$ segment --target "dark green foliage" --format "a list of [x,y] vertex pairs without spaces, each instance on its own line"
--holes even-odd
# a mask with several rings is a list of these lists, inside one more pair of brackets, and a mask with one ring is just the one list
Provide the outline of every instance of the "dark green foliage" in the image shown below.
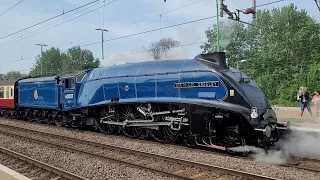
[[[311,94],[315,90],[320,90],[320,46],[318,43],[320,39],[320,27],[313,18],[308,15],[304,9],[299,11],[292,3],[291,5],[270,10],[258,10],[257,17],[249,26],[238,23],[222,24],[221,29],[229,28],[228,34],[224,35],[222,30],[222,38],[227,37],[230,42],[222,48],[226,50],[230,65],[236,68],[236,61],[247,59],[246,63],[240,63],[239,69],[252,77],[261,88],[272,103],[289,106],[297,106],[296,94],[298,86],[306,86]],[[208,42],[201,46],[204,52],[212,52],[215,48],[216,26],[206,32]]]
[[70,72],[92,68],[97,68],[100,64],[100,63],[99,59],[95,59],[91,51],[84,49],[84,50],[79,47],[72,47],[65,52],[61,52],[58,48],[52,48],[48,50],[44,51],[42,55],[37,57],[36,62],[34,66],[31,70],[29,75],[33,77],[36,76],[40,76],[41,74],[41,59],[42,61],[42,74],[43,76],[48,75],[55,75],[61,73]]

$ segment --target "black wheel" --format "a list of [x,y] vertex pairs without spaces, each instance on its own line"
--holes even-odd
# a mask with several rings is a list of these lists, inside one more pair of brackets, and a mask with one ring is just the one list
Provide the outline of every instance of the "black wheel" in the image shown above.
[[[158,130],[154,129],[149,129],[148,131],[151,137],[156,141],[167,144],[172,143],[176,140],[179,134],[179,130],[170,129],[172,128],[169,126],[159,126],[159,128]],[[156,122],[165,122],[164,117],[164,116],[159,115],[161,116],[155,116],[154,118]],[[155,112],[161,111],[159,107],[157,107],[153,108],[154,113]]]
[[33,110],[30,110],[29,115],[28,121],[29,120],[31,122],[35,121],[36,117],[35,114],[37,113]]
[[170,126],[159,126],[159,129],[157,130],[148,130],[151,137],[155,140],[161,143],[165,143],[167,144],[172,143],[177,139],[179,132],[179,131],[171,129]]
[[44,119],[44,112],[40,110],[37,114],[36,118],[36,122],[38,123],[42,123]]
[[56,126],[61,127],[63,126],[63,119],[64,119],[63,115],[58,115],[55,121],[54,122]]
[[53,112],[49,111],[47,114],[47,117],[46,117],[44,122],[47,124],[51,125],[52,123],[53,125],[54,120],[53,116]]
[[229,129],[225,131],[224,136],[226,142],[227,152],[231,154],[237,155],[241,155],[245,156],[249,153],[247,152],[246,152],[234,149],[233,148],[237,147],[244,146],[246,145],[245,140],[245,139],[240,136],[235,130]]
[[184,133],[183,136],[183,140],[184,144],[188,147],[195,147],[196,145],[196,141],[195,136],[192,135],[191,131],[188,131]]
[[116,125],[105,124],[100,121],[100,118],[107,117],[108,117],[108,118],[104,120],[111,121],[116,121],[116,117],[112,116],[114,115],[110,116],[110,115],[104,108],[100,113],[100,117],[95,119],[96,126],[96,130],[98,130],[98,131],[106,134],[110,134],[114,133],[116,129]]
[[[121,120],[130,120],[141,119],[141,116],[143,115],[139,115],[137,111],[133,108],[135,107],[128,106],[122,111],[121,116]],[[143,131],[143,129],[138,127],[123,127],[122,130],[125,136],[132,138],[138,138],[142,135]]]

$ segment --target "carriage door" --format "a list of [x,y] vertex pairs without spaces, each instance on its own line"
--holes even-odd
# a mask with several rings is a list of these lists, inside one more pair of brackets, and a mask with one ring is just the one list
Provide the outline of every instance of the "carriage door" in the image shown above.
[[63,101],[64,107],[63,109],[66,110],[73,108],[76,106],[76,102],[75,89],[75,78],[66,78],[68,79],[64,79]]

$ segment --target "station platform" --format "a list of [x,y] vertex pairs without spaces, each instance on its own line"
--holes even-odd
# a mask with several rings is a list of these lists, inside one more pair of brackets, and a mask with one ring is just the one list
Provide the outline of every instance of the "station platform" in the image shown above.
[[320,133],[320,120],[303,119],[293,118],[283,118],[279,117],[278,120],[278,122],[283,123],[287,123],[285,122],[289,121],[291,126],[290,127],[291,130],[300,131],[312,132],[316,132]]
[[31,180],[31,179],[26,177],[19,173],[7,167],[0,164],[0,180]]

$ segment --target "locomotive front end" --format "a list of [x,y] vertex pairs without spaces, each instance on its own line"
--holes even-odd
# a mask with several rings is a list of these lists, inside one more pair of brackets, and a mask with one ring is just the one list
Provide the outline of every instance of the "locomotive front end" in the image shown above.
[[225,72],[226,77],[233,82],[232,86],[236,89],[238,97],[230,97],[229,102],[236,103],[248,109],[243,114],[249,125],[252,132],[248,140],[249,142],[258,146],[267,146],[272,145],[280,139],[283,135],[287,134],[290,129],[290,122],[284,123],[279,123],[276,114],[272,108],[267,98],[262,91],[253,80],[242,72],[238,70],[233,68],[229,68],[227,72]]
[[256,142],[258,146],[267,146],[272,145],[285,135],[290,131],[290,123],[289,121],[285,123],[278,123],[276,115],[273,109],[269,108],[265,110],[260,110],[260,116],[257,116],[258,113],[256,113],[257,109],[256,108],[252,108],[250,117],[251,121],[255,121],[256,125],[253,126],[255,133],[254,133],[257,138],[257,142]]

